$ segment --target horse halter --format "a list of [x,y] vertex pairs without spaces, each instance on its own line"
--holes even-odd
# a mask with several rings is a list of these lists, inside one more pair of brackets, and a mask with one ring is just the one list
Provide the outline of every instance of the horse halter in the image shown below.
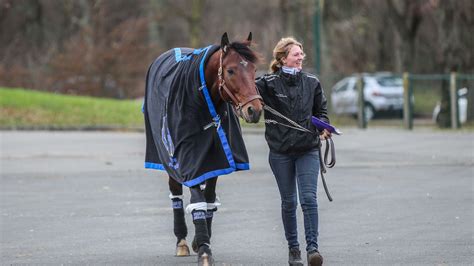
[[256,89],[257,93],[257,94],[251,96],[246,99],[242,102],[240,102],[237,98],[230,90],[226,85],[223,76],[223,52],[221,51],[219,62],[218,76],[219,84],[218,90],[221,98],[224,99],[222,90],[224,90],[226,94],[230,97],[230,100],[226,102],[231,103],[236,109],[239,114],[242,112],[242,108],[246,105],[252,101],[256,99],[260,100],[263,105],[263,99],[258,93],[258,89]]

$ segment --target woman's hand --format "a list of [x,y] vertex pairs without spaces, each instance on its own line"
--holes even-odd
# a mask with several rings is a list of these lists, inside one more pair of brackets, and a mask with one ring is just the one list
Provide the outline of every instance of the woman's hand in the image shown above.
[[323,140],[328,140],[326,139],[331,138],[331,133],[326,129],[324,129],[322,133],[320,135],[320,139]]

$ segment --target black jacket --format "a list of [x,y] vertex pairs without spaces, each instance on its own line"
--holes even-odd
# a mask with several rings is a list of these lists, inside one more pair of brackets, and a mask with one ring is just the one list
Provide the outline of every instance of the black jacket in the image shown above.
[[[304,127],[314,132],[313,134],[286,127],[279,124],[266,124],[265,137],[271,151],[284,154],[292,155],[296,155],[304,153],[319,147],[320,142],[318,131],[311,121],[311,116],[314,116],[324,121],[329,123],[329,119],[327,115],[327,101],[325,97],[319,81],[316,76],[302,71],[295,75],[290,75],[280,70],[272,74],[267,74],[257,78],[256,83],[258,89],[264,100],[265,104]],[[264,116],[266,120],[271,119],[286,124],[290,123],[265,110]]]

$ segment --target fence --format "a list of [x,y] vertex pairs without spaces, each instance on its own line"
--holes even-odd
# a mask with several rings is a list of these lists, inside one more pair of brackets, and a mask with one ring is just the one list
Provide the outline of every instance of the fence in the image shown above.
[[[431,115],[431,110],[436,103],[436,99],[443,98],[442,93],[443,82],[449,84],[450,116],[451,128],[456,129],[460,128],[460,123],[459,100],[458,89],[464,87],[471,89],[470,93],[474,93],[472,90],[474,86],[474,75],[470,74],[464,74],[453,72],[449,74],[417,74],[405,73],[401,76],[403,79],[403,127],[410,130],[413,129],[414,114],[415,110],[418,115],[424,116]],[[358,105],[357,124],[359,128],[366,128],[368,123],[366,119],[365,112],[364,86],[362,76],[360,76],[357,83],[358,99]],[[422,101],[416,101],[416,98],[423,98]],[[474,103],[470,101],[470,107]]]

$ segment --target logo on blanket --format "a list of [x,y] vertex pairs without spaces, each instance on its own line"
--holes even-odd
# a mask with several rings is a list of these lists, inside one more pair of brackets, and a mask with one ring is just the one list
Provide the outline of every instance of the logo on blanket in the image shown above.
[[168,166],[176,170],[179,168],[179,163],[176,158],[172,157],[170,157],[170,163],[169,161]]
[[168,166],[176,170],[179,168],[179,163],[175,157],[174,158],[174,153],[175,149],[174,146],[168,126],[167,120],[167,116],[166,114],[163,118],[163,122],[161,132],[162,130],[162,142],[169,155],[169,160]]

